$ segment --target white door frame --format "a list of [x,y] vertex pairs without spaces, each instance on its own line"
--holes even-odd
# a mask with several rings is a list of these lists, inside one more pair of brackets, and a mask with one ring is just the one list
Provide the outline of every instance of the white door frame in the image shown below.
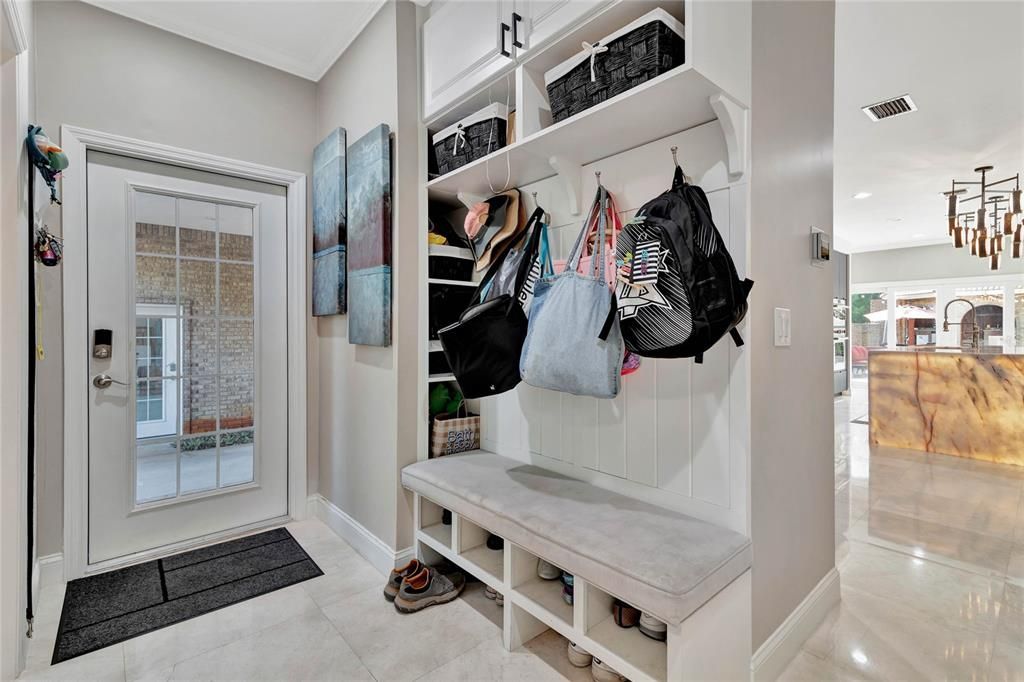
[[[307,494],[307,413],[306,390],[307,287],[306,174],[299,173],[72,126],[61,126],[61,145],[71,164],[62,181],[64,257],[63,263],[64,389],[64,580],[76,579],[91,572],[87,556],[88,520],[88,358],[87,275],[86,152],[91,150],[285,186],[287,207],[288,353],[288,511],[292,520],[306,516]],[[168,548],[128,556],[120,563],[134,563],[166,553]],[[221,534],[199,538],[173,547],[174,551],[218,540]],[[244,529],[234,529],[222,535],[236,534]]]

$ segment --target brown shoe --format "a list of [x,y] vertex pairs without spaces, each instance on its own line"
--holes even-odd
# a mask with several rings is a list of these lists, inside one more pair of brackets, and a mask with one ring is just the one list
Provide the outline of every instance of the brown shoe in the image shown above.
[[413,576],[404,579],[401,585],[399,593],[394,602],[396,609],[403,613],[412,613],[437,604],[441,604],[450,602],[457,598],[465,584],[465,576],[460,572],[445,575],[428,566],[424,566],[420,571]]
[[424,566],[420,561],[414,558],[404,566],[392,570],[387,583],[383,589],[384,596],[387,601],[394,601],[399,592],[403,579],[414,575],[420,571]]

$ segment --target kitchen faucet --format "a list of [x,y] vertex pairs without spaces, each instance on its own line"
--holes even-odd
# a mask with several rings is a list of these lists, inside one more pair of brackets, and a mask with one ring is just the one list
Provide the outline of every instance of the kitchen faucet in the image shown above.
[[972,302],[964,298],[956,298],[949,301],[944,308],[944,318],[942,328],[944,332],[948,332],[950,325],[958,326],[964,324],[955,322],[950,323],[948,319],[948,310],[951,304],[955,302],[960,301],[967,303],[970,307],[973,314],[972,319],[973,321],[969,323],[971,326],[970,349],[975,350],[979,349],[979,332],[977,322],[977,313],[976,308]]

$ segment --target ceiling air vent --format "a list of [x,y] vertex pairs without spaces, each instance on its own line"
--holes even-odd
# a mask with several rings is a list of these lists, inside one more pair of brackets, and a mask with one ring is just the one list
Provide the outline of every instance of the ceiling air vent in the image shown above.
[[917,110],[916,106],[908,94],[900,96],[862,107],[862,109],[869,119],[876,122],[881,120],[890,118],[909,113]]

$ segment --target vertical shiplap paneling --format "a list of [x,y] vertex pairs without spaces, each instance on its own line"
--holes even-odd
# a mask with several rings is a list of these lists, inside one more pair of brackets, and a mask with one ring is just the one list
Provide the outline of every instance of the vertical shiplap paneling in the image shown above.
[[537,389],[531,398],[540,402],[542,415],[541,438],[541,454],[556,459],[571,462],[571,451],[563,448],[562,431],[567,425],[567,421],[563,415],[562,394],[555,392]]
[[598,451],[598,434],[597,430],[598,418],[598,402],[595,398],[570,395],[563,395],[563,415],[568,415],[568,420],[563,426],[563,447],[572,453],[572,461],[575,465],[599,471]]
[[597,433],[598,441],[598,467],[601,472],[622,478],[626,477],[628,444],[625,419],[626,399],[625,391],[621,390],[615,399],[607,400],[598,400],[598,429]]
[[[694,429],[692,467],[692,497],[725,507],[729,506],[730,496],[729,467],[730,427],[730,407],[729,394],[730,360],[729,346],[734,342],[727,335],[705,354],[703,364],[694,366],[692,378],[692,416]],[[730,212],[729,189],[707,193],[713,217],[726,245],[730,243]]]
[[644,360],[654,364],[657,375],[656,390],[656,419],[658,487],[686,496],[691,496],[691,361],[675,359]]
[[654,487],[657,487],[657,382],[656,361],[652,359],[643,359],[640,369],[623,379],[625,398],[626,478],[635,482]]
[[525,434],[523,441],[530,453],[543,453],[543,415],[542,411],[541,390],[522,382],[515,394],[519,403],[523,418],[523,427]]

